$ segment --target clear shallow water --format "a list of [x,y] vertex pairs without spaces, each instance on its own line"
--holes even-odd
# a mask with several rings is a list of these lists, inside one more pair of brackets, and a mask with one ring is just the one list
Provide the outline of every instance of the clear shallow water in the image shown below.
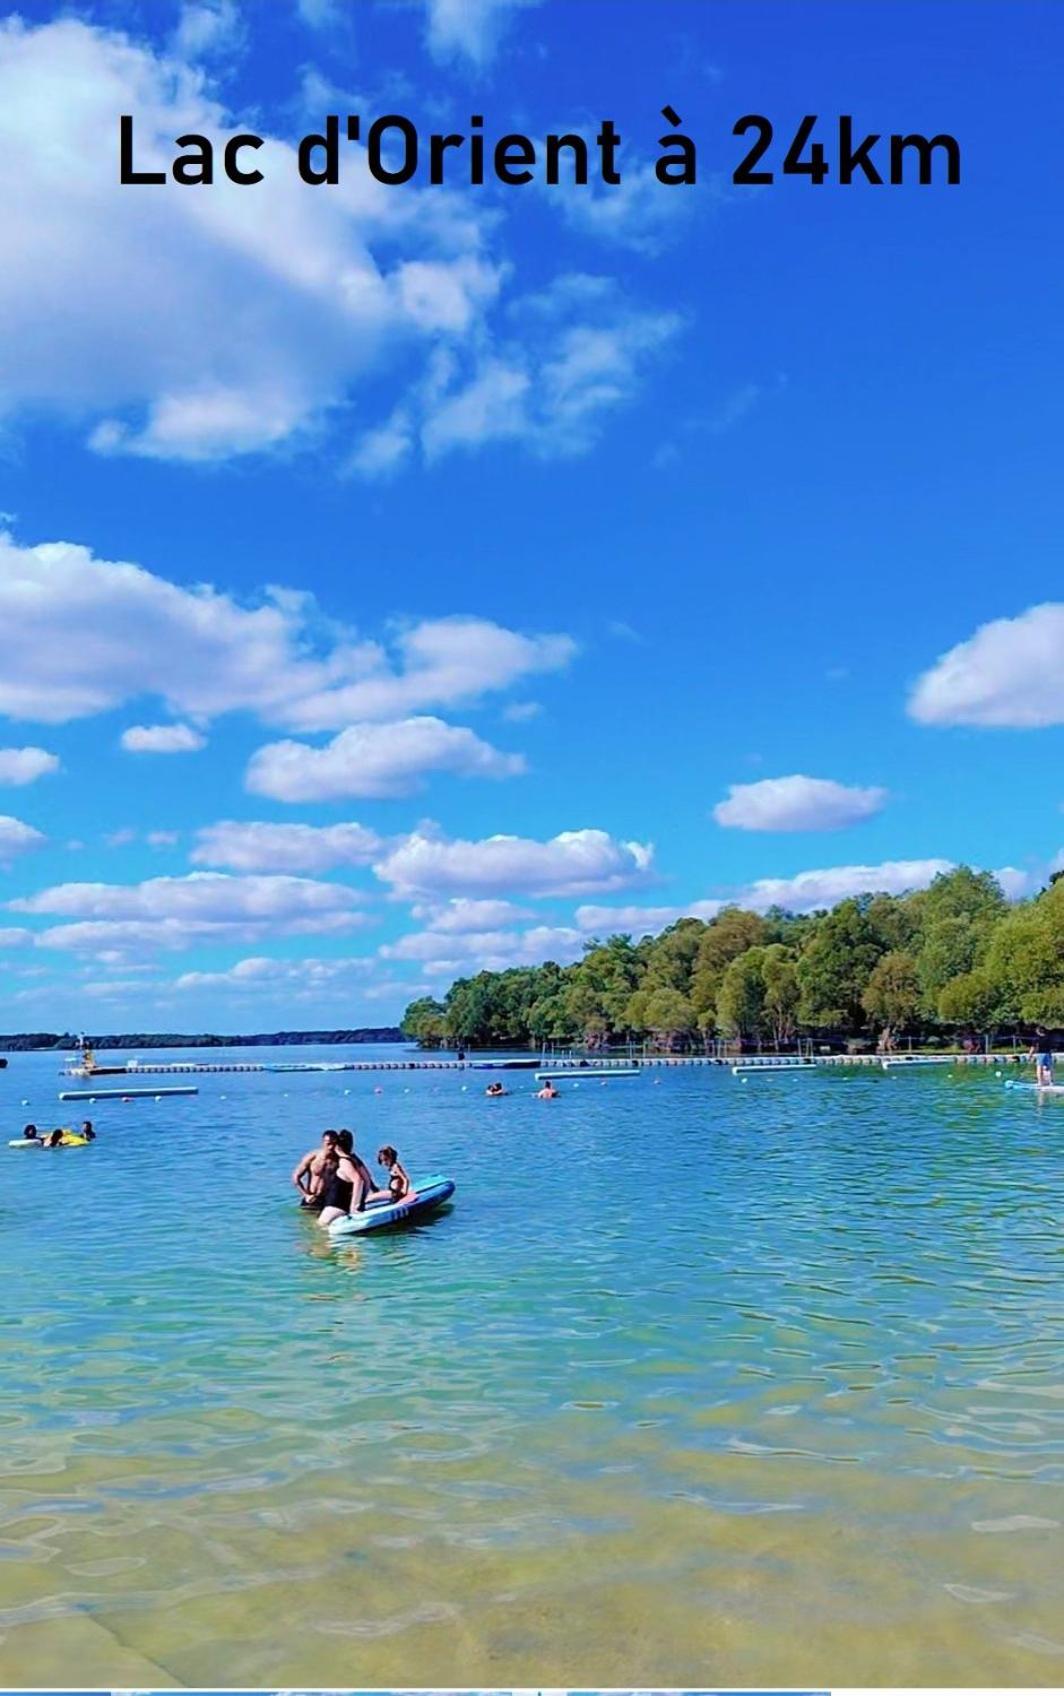
[[[197,1099],[88,1108],[102,1135],[92,1150],[8,1155],[0,1168],[0,1682],[25,1684],[353,1686],[1060,1683],[1064,1676],[1064,1304],[1061,1203],[1064,1102],[1038,1100],[973,1071],[764,1077],[742,1085],[725,1070],[692,1068],[575,1089],[548,1105],[519,1077],[509,1098],[485,1102],[482,1077],[441,1073],[202,1077]],[[460,1184],[454,1212],[416,1231],[334,1249],[293,1203],[288,1171],[325,1125],[347,1124],[366,1153],[392,1140],[414,1172],[447,1171]],[[0,1083],[4,1124],[58,1122],[56,1056],[14,1056]]]

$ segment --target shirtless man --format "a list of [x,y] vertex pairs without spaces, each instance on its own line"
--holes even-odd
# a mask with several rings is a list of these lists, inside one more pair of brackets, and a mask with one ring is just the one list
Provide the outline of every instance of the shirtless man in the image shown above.
[[329,1177],[335,1169],[337,1157],[338,1135],[335,1130],[326,1130],[322,1135],[321,1146],[310,1150],[305,1154],[293,1172],[291,1181],[301,1194],[301,1205],[305,1207],[317,1207],[321,1205],[321,1197]]

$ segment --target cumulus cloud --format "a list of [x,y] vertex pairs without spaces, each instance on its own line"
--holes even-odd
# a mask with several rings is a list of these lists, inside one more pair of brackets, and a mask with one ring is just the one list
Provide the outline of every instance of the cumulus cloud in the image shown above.
[[[391,632],[389,644],[366,640],[325,617],[309,594],[276,587],[250,606],[208,584],[184,588],[135,564],[102,560],[80,545],[58,542],[24,548],[0,531],[0,628],[4,630],[5,656],[0,675],[0,715],[56,724],[101,713],[140,698],[160,700],[168,710],[203,722],[226,712],[248,711],[266,722],[295,730],[336,730],[356,720],[390,718],[429,707],[469,702],[571,662],[577,645],[564,634],[526,635],[474,616],[426,620]],[[182,726],[136,726],[132,746],[159,748],[159,734],[188,733]]]
[[461,58],[477,67],[484,67],[495,54],[503,32],[515,13],[527,6],[538,4],[538,0],[425,0],[427,19],[427,38],[429,49],[438,60]]
[[573,928],[541,925],[520,932],[504,930],[443,934],[436,930],[411,933],[379,949],[379,957],[384,961],[416,963],[427,977],[440,978],[484,970],[497,971],[520,965],[537,965],[549,959],[563,965],[580,958],[586,939],[582,932]]
[[517,923],[532,916],[529,911],[503,899],[456,897],[442,906],[419,904],[412,908],[413,916],[424,923],[427,930],[440,934],[452,935],[497,930]]
[[363,673],[356,681],[335,685],[297,701],[288,712],[291,727],[311,732],[331,729],[360,720],[391,718],[430,705],[457,706],[504,689],[527,677],[564,669],[577,654],[577,644],[565,634],[527,636],[482,618],[458,616],[421,622],[396,634],[394,642],[395,656],[391,661],[376,647],[362,656]]
[[734,900],[739,905],[761,911],[776,905],[792,911],[807,911],[830,906],[843,899],[872,891],[898,895],[928,886],[936,875],[953,870],[953,862],[939,858],[933,859],[882,862],[876,865],[847,865],[806,871],[787,878],[764,878],[755,881],[736,893]]
[[290,740],[269,744],[256,751],[249,763],[245,780],[248,791],[285,802],[301,802],[348,798],[385,798],[405,795],[420,788],[428,774],[444,772],[463,777],[505,778],[525,771],[524,757],[499,751],[467,728],[450,725],[435,717],[422,716],[393,723],[352,725],[321,748]]
[[365,921],[357,909],[361,897],[347,886],[283,875],[236,877],[225,873],[198,872],[179,877],[159,877],[138,884],[66,883],[8,902],[9,911],[70,920],[37,933],[40,945],[61,948],[128,951],[143,948],[184,949],[198,942],[253,941],[268,937],[343,932]]
[[794,831],[838,829],[869,818],[881,810],[887,799],[886,789],[871,787],[849,787],[829,779],[821,779],[795,775],[730,786],[728,798],[714,806],[713,817],[722,826],[752,831]]
[[28,746],[19,748],[0,748],[0,784],[13,787],[24,786],[35,781],[42,776],[58,771],[60,762],[56,755],[38,747]]
[[666,906],[616,906],[584,904],[577,907],[574,917],[576,925],[586,934],[609,935],[621,933],[643,934],[656,933],[682,918],[693,917],[705,920],[712,919],[725,903],[721,900],[709,899]]
[[[297,176],[293,148],[271,135],[254,159],[266,179],[252,190],[220,180],[200,194],[171,183],[132,191],[119,183],[112,149],[99,146],[99,136],[114,134],[117,113],[135,113],[137,167],[165,170],[173,156],[173,137],[191,131],[226,138],[242,126],[216,97],[196,60],[222,47],[235,7],[187,5],[167,53],[69,16],[32,28],[13,17],[0,26],[0,149],[7,162],[1,199],[7,258],[0,277],[0,311],[5,327],[2,389],[7,410],[47,408],[73,419],[98,420],[91,440],[98,450],[202,461],[272,448],[317,424],[374,365],[475,331],[500,287],[501,268],[484,254],[480,211],[468,197],[412,188],[400,194],[376,182],[352,159],[338,187],[309,195]],[[239,302],[240,335],[233,334],[234,302]],[[37,145],[45,121],[49,146]]]
[[[398,467],[418,442],[428,457],[505,438],[537,454],[585,451],[677,325],[675,318],[599,298],[537,326],[526,303],[506,304],[512,268],[490,249],[500,225],[481,196],[411,184],[400,193],[370,177],[361,148],[344,143],[340,183],[316,194],[300,183],[291,144],[268,134],[253,159],[265,179],[250,189],[219,177],[205,193],[167,181],[133,191],[119,183],[112,151],[99,146],[122,112],[135,114],[135,167],[167,173],[177,136],[191,131],[226,140],[242,127],[209,75],[241,39],[240,14],[233,0],[189,0],[164,51],[70,15],[33,27],[14,17],[0,25],[0,152],[7,162],[0,197],[6,242],[0,289],[2,411],[10,416],[52,413],[82,429],[94,451],[201,463],[310,444],[343,421],[360,386],[391,382],[394,420],[371,427],[354,449],[354,468],[374,476]],[[429,43],[435,53],[484,63],[517,0],[429,0]],[[304,19],[326,24],[343,12],[322,0],[300,0]],[[49,146],[37,145],[46,122]]]
[[249,991],[295,990],[314,991],[335,987],[338,982],[363,975],[373,969],[372,957],[347,957],[340,959],[307,958],[298,960],[283,960],[256,956],[243,959],[226,969],[218,971],[191,971],[178,976],[173,987],[182,991],[222,988]]
[[0,927],[0,950],[22,949],[33,942],[33,934],[30,930],[19,927]]
[[326,826],[261,822],[222,821],[200,829],[190,858],[194,864],[226,868],[235,872],[320,873],[343,866],[368,865],[385,848],[385,840],[376,832],[353,821]]
[[9,815],[0,815],[0,864],[5,864],[17,855],[29,850],[42,847],[46,839],[40,831]]
[[206,746],[206,738],[189,725],[177,723],[169,725],[131,726],[121,734],[120,743],[124,750],[135,753],[177,753],[198,751]]
[[478,840],[453,839],[422,829],[412,833],[374,865],[375,874],[401,896],[430,898],[455,894],[488,896],[510,892],[528,895],[575,895],[606,892],[644,881],[650,873],[654,849],[646,843],[618,841],[599,829],[563,832],[546,841],[501,834]]
[[1064,602],[1048,602],[1031,608],[1014,618],[996,619],[981,626],[970,638],[949,650],[918,680],[910,696],[908,711],[919,722],[932,725],[970,725],[1011,728],[1037,728],[1064,723]]
[[363,475],[391,474],[420,451],[430,463],[454,452],[470,452],[498,443],[516,443],[543,460],[586,453],[599,438],[610,414],[632,401],[651,361],[665,349],[682,327],[679,314],[634,306],[611,278],[566,273],[538,294],[515,299],[507,310],[508,321],[521,332],[484,339],[461,355],[451,349],[429,362],[424,376],[384,422],[371,428],[360,440],[351,459],[351,469]]

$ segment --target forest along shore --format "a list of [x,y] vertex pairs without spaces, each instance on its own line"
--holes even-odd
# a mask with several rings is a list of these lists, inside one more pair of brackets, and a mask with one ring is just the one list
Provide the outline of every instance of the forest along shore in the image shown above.
[[442,1046],[538,1048],[550,1042],[599,1048],[649,1040],[664,1051],[703,1049],[717,1042],[783,1050],[806,1038],[815,1044],[877,1046],[888,1052],[898,1043],[931,1041],[943,1047],[984,1049],[1002,1038],[1027,1043],[1046,1034],[1060,1046],[1064,1025],[1064,873],[1056,872],[1037,897],[1010,903],[994,875],[964,867],[937,876],[927,889],[899,896],[871,891],[818,912],[795,914],[774,907],[763,913],[726,905],[710,920],[682,917],[655,936],[622,934],[589,940],[579,961],[480,973],[456,981],[442,1000],[424,996],[406,1008],[402,1034],[427,1048]]

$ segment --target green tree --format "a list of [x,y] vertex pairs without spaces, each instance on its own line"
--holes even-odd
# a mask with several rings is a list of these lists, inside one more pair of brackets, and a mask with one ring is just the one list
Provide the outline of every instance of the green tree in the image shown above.
[[1064,1026],[1064,880],[1053,882],[1037,899],[1015,908],[996,927],[988,949],[985,964],[988,976],[998,990],[1003,1018],[1052,1027]]
[[801,993],[799,1012],[802,1023],[817,1026],[841,1026],[854,1032],[863,1026],[865,1010],[862,998],[872,972],[885,947],[867,915],[869,899],[848,898],[825,915],[810,936],[800,958],[797,969]]
[[678,1038],[687,1034],[695,1027],[696,1020],[694,1010],[689,1000],[677,990],[665,986],[648,992],[643,1014],[644,1027],[653,1032],[660,1045],[668,1052],[673,1048]]
[[862,997],[864,1009],[873,1021],[881,1027],[881,1047],[893,1047],[895,1034],[915,1019],[920,1003],[920,985],[916,962],[910,953],[900,950],[895,950],[882,956],[873,969]]
[[715,1014],[719,992],[726,971],[731,962],[752,948],[763,945],[769,939],[767,923],[757,914],[733,906],[723,908],[702,932],[691,976],[690,995],[697,1014]]
[[751,948],[731,961],[724,972],[717,998],[716,1016],[718,1026],[725,1036],[758,1039],[765,1014],[765,983],[763,972],[765,948]]
[[764,985],[764,1011],[776,1049],[793,1040],[797,1030],[797,1017],[800,998],[800,989],[797,970],[797,957],[792,949],[781,943],[773,943],[763,950],[761,973]]
[[442,1003],[432,997],[423,997],[409,1004],[400,1023],[403,1034],[423,1047],[439,1047],[446,1039],[447,1033],[446,1010]]

